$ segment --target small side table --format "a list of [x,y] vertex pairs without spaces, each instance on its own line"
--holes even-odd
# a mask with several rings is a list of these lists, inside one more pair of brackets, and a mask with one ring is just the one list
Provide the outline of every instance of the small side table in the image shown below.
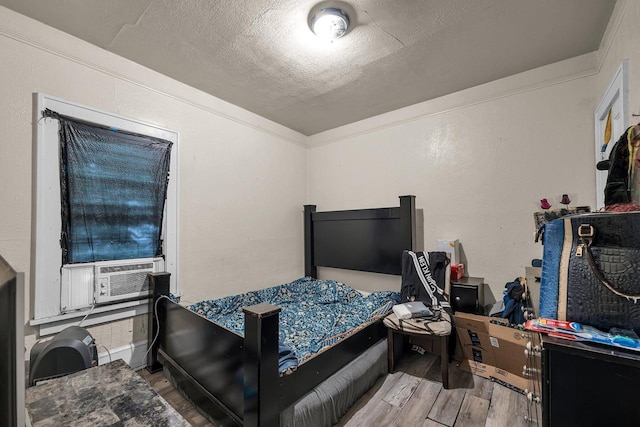
[[451,296],[450,300],[454,312],[465,312],[475,314],[483,314],[484,300],[484,278],[476,277],[463,277],[457,280],[451,279]]

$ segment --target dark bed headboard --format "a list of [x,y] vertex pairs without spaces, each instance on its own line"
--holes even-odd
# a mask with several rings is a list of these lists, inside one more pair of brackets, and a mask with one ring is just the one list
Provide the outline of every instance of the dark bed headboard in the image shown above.
[[317,278],[317,266],[399,275],[401,274],[401,259],[403,250],[415,250],[416,233],[415,196],[400,196],[400,207],[316,212],[316,205],[304,205],[305,275]]

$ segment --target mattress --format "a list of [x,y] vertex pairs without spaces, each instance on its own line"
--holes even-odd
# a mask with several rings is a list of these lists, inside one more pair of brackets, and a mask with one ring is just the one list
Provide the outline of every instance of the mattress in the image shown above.
[[203,301],[187,306],[187,308],[241,335],[244,330],[244,315],[241,307],[262,303],[268,303],[281,307],[280,320],[280,354],[290,348],[289,357],[295,357],[300,364],[322,351],[387,314],[399,299],[399,293],[389,291],[373,292],[366,295],[343,283],[330,280],[319,280],[309,277],[304,277],[290,283],[215,300]]

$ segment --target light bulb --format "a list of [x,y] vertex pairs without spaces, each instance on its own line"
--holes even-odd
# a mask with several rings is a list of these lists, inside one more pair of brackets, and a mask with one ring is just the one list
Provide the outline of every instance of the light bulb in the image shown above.
[[312,31],[319,37],[330,41],[342,37],[346,32],[349,26],[349,18],[342,10],[334,8],[329,8],[321,10],[312,17],[311,27]]

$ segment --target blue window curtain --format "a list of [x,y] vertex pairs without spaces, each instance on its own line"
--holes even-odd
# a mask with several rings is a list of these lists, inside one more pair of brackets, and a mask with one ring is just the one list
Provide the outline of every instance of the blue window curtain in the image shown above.
[[61,239],[63,264],[153,257],[162,255],[162,223],[168,184],[171,147],[172,143],[162,139],[127,132],[81,121],[46,110],[43,115],[59,120],[60,170],[62,224]]

